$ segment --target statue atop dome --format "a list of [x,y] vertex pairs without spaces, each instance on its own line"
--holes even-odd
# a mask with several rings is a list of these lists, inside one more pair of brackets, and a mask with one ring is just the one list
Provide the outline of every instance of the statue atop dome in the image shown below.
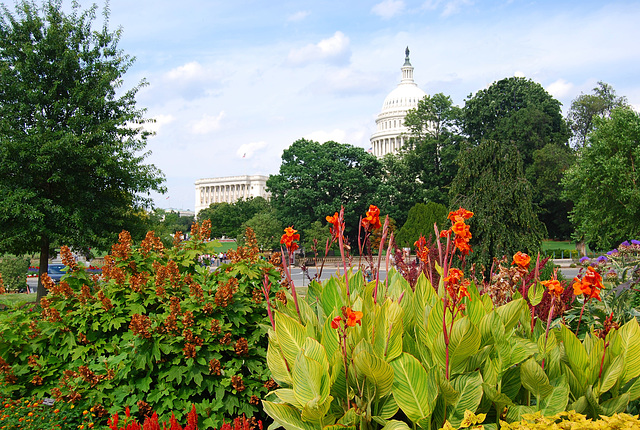
[[406,57],[405,58],[405,62],[403,66],[411,66],[409,57],[410,51],[407,45],[405,52]]

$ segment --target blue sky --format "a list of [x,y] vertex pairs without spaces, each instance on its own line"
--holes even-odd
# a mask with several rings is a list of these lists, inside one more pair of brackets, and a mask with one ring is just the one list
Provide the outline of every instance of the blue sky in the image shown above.
[[[194,208],[195,180],[208,177],[277,173],[283,149],[301,137],[321,141],[334,140],[367,148],[384,98],[399,82],[405,47],[409,45],[416,83],[429,94],[441,92],[451,96],[455,104],[462,106],[466,97],[502,78],[516,75],[527,77],[541,84],[568,108],[572,100],[582,92],[590,92],[599,79],[610,84],[638,110],[640,104],[640,1],[484,1],[462,0],[306,1],[110,0],[111,27],[123,26],[120,48],[137,59],[126,76],[124,87],[129,88],[144,78],[150,83],[139,92],[138,102],[156,122],[153,127],[157,134],[149,140],[150,161],[166,174],[168,194],[154,197],[158,207]],[[85,8],[91,2],[79,0]]]

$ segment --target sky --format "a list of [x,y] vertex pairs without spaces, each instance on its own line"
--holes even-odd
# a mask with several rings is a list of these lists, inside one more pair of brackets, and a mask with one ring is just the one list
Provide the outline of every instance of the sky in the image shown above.
[[[201,178],[278,173],[283,150],[302,137],[321,142],[332,140],[370,149],[369,139],[386,95],[399,84],[405,49],[408,45],[416,83],[428,94],[443,93],[450,96],[455,104],[463,107],[465,99],[501,79],[520,75],[539,83],[567,109],[578,95],[591,92],[599,80],[606,82],[640,111],[640,1],[563,1],[385,0],[381,1],[343,0],[250,1],[244,0],[110,0],[110,28],[123,28],[119,48],[136,59],[125,76],[123,89],[128,89],[145,80],[148,84],[138,91],[138,107],[147,108],[146,116],[156,120],[147,126],[157,134],[148,140],[146,162],[157,166],[166,176],[167,194],[152,194],[157,208],[194,209],[196,180]],[[93,2],[78,0],[84,9]]]

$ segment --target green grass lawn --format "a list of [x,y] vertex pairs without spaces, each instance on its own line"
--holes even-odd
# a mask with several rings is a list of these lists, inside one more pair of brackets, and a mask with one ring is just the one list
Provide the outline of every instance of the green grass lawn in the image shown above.
[[576,243],[573,241],[560,241],[544,240],[542,243],[542,250],[545,251],[550,249],[561,250],[576,250]]
[[27,303],[35,303],[36,299],[36,293],[27,294],[29,293],[7,293],[5,294],[0,294],[0,307],[3,305],[7,307],[15,307]]

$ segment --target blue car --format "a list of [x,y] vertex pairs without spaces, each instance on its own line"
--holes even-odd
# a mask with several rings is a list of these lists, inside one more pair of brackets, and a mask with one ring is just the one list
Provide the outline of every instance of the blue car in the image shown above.
[[66,273],[66,271],[64,270],[66,266],[63,264],[49,264],[48,269],[48,274],[51,279],[56,283],[59,283],[61,279]]

